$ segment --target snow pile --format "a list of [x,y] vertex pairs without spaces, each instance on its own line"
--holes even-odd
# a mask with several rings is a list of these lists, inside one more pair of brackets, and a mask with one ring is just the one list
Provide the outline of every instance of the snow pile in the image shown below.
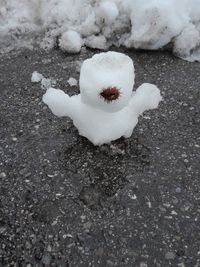
[[158,49],[171,42],[173,51],[178,56],[192,60],[200,60],[200,0],[113,0],[19,0],[0,0],[0,43],[1,51],[5,50],[9,47],[18,47],[37,43],[43,48],[51,48],[58,45],[64,51],[72,53],[76,53],[80,51],[82,45],[105,50],[112,45],[124,45],[131,48]]
[[52,112],[59,117],[67,116],[72,119],[79,132],[79,134],[89,139],[95,145],[100,145],[117,139],[122,136],[126,137],[130,137],[138,121],[138,116],[142,114],[145,110],[153,109],[157,108],[161,98],[159,89],[155,85],[144,83],[133,93],[134,79],[134,67],[131,58],[123,54],[115,52],[108,52],[95,55],[91,58],[84,61],[81,68],[80,77],[80,94],[70,97],[59,89],[49,88],[43,96],[43,102],[48,105]]

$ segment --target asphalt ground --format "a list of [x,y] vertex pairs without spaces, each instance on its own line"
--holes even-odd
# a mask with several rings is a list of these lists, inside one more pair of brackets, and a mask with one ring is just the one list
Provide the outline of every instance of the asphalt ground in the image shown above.
[[200,111],[200,63],[190,63],[177,58],[166,52],[128,51],[120,49],[134,59],[136,73],[136,87],[145,82],[155,83],[160,89],[163,99],[158,109],[147,112],[141,118],[130,139],[120,139],[109,145],[95,147],[86,139],[80,136],[70,120],[66,118],[56,118],[41,100],[45,90],[38,84],[31,83],[32,72],[36,70],[46,77],[55,79],[56,87],[62,89],[72,95],[78,93],[78,87],[71,87],[66,83],[69,77],[79,78],[80,63],[98,51],[84,50],[78,55],[67,55],[57,50],[46,52],[39,50],[32,51],[24,49],[17,52],[12,52],[0,56],[0,208],[0,266],[48,266],[71,267],[105,266],[156,267],[174,266],[183,267],[200,267]]

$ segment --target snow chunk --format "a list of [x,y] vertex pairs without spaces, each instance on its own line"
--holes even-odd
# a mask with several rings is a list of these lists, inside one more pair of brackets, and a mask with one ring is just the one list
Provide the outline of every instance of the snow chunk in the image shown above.
[[68,82],[70,86],[77,86],[78,83],[76,79],[72,77],[70,77],[67,82]]
[[43,78],[43,75],[36,71],[35,70],[32,74],[31,81],[32,83],[36,83],[40,82]]
[[59,41],[59,45],[61,49],[62,50],[71,53],[76,53],[80,52],[82,44],[82,40],[80,36],[80,34],[75,31],[71,30],[64,32],[61,37]]
[[55,85],[56,81],[48,78],[43,78],[41,81],[41,88],[43,89],[47,89],[54,85]]
[[102,2],[101,2],[98,9],[97,10],[97,18],[98,16],[100,20],[107,25],[111,25],[116,19],[118,17],[119,13],[118,9],[116,5],[113,1],[104,1]]
[[131,17],[132,29],[130,38],[126,42],[126,46],[130,47],[134,46],[135,48],[152,49],[158,49],[170,42],[172,38],[180,34],[184,27],[189,22],[189,18],[188,13],[185,7],[184,2],[182,3],[178,0],[175,3],[174,0],[151,1],[139,0],[132,1],[134,2],[129,1],[128,8],[131,8]]
[[56,82],[56,80],[48,78],[45,78],[43,75],[36,71],[35,71],[32,73],[31,82],[36,83],[42,82],[41,83],[41,89],[45,89],[45,90],[51,87],[51,86],[55,86]]
[[105,37],[102,35],[96,36],[94,35],[89,37],[85,40],[85,44],[87,47],[94,48],[104,50],[106,50],[108,46],[107,47],[107,42]]

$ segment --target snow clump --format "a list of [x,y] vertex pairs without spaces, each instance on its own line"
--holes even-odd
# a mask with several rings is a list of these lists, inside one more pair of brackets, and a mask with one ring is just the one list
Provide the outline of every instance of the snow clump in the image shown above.
[[59,47],[60,47],[62,51],[72,53],[76,53],[80,52],[82,44],[82,40],[79,34],[75,31],[70,30],[65,32],[64,32],[59,40]]

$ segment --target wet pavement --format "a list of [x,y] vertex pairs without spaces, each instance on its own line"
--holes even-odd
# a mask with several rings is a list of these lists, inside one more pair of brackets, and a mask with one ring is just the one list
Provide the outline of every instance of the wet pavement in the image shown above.
[[200,267],[200,126],[200,63],[190,63],[176,58],[167,52],[124,51],[134,59],[136,71],[136,87],[145,82],[155,83],[160,89],[164,99],[157,110],[146,112],[135,129],[131,138],[118,140],[109,145],[95,147],[86,139],[80,136],[69,118],[56,118],[41,100],[45,90],[38,84],[31,83],[31,73],[36,70],[48,78],[54,79],[56,83],[55,87],[62,89],[72,95],[78,93],[78,88],[68,86],[67,81],[70,77],[79,78],[80,62],[97,52],[83,49],[80,55],[66,55],[57,50],[48,52],[23,50],[19,52],[14,52],[0,57],[0,90],[1,94],[0,111],[0,266],[48,266],[71,267],[105,266],[156,267],[174,266],[183,267]]

